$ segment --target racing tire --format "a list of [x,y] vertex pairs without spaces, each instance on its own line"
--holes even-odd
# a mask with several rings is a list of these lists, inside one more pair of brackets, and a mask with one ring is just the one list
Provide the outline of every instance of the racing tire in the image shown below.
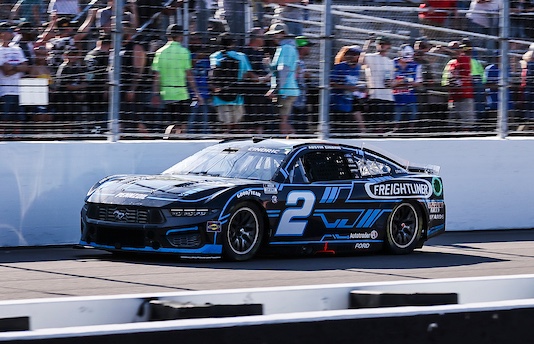
[[389,252],[395,254],[408,254],[414,251],[420,241],[423,222],[421,216],[416,207],[412,203],[404,202],[394,208],[388,220],[386,229],[387,243],[386,247]]
[[244,203],[236,206],[231,214],[226,227],[223,233],[223,255],[226,260],[235,261],[245,261],[251,259],[258,251],[262,243],[264,228],[264,223],[260,212],[254,204]]

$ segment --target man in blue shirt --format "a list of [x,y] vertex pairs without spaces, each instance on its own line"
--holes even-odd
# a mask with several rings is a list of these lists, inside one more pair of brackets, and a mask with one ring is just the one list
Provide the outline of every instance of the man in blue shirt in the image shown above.
[[289,121],[293,104],[300,93],[297,81],[297,72],[299,56],[296,46],[295,37],[289,35],[288,30],[286,25],[282,23],[276,23],[271,25],[266,34],[272,37],[272,39],[277,46],[277,48],[270,65],[273,73],[271,80],[271,87],[266,96],[276,101],[279,110],[280,120],[280,133],[285,134],[292,134],[296,132]]
[[414,128],[417,117],[417,97],[414,89],[421,84],[422,80],[421,66],[414,62],[414,51],[412,47],[408,45],[402,45],[400,51],[400,56],[394,60],[395,75],[392,84],[395,103],[395,129],[399,129],[402,120],[409,120],[405,122],[410,128]]
[[[230,33],[225,32],[219,35],[218,40],[219,46],[224,47],[224,49],[213,53],[210,56],[210,67],[213,69],[220,64],[223,59],[227,56],[239,61],[238,78],[239,81],[251,78],[257,80],[257,78],[253,72],[249,61],[247,57],[244,53],[235,51],[236,42]],[[213,106],[216,106],[219,121],[222,122],[225,127],[225,134],[235,130],[241,122],[245,113],[244,108],[244,98],[243,94],[239,94],[233,101],[226,101],[215,95],[213,97]]]
[[331,108],[332,112],[331,121],[334,130],[337,126],[341,131],[349,131],[355,122],[358,126],[360,132],[364,133],[366,130],[362,114],[364,107],[365,89],[365,85],[360,82],[360,74],[362,71],[361,65],[358,63],[361,52],[361,48],[357,46],[343,46],[336,56],[336,60],[330,76],[331,94]]

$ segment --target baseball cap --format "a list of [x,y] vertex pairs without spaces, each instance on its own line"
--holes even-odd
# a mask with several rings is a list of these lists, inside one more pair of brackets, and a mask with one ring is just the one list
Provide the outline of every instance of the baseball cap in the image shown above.
[[352,45],[354,46],[350,46],[347,50],[347,53],[351,53],[355,55],[360,55],[362,51],[361,47],[357,45]]
[[270,26],[269,29],[265,34],[268,35],[272,35],[284,32],[284,33],[288,33],[288,29],[286,24],[279,22],[277,23],[275,23]]
[[12,26],[7,22],[0,22],[0,32],[7,32],[5,31],[11,32],[13,31]]
[[401,47],[400,54],[401,58],[405,61],[413,61],[414,54],[414,50],[411,46],[407,45],[405,45]]
[[57,19],[56,24],[58,28],[63,28],[70,27],[74,26],[74,23],[71,23],[70,19],[65,17],[60,17],[62,18]]
[[297,37],[296,38],[296,43],[297,47],[312,46],[316,45],[315,44],[315,43],[310,41],[307,37],[303,36],[299,36]]
[[463,38],[460,43],[459,47],[466,50],[471,49],[472,49],[472,44],[470,39],[468,38]]
[[179,35],[183,34],[183,27],[177,24],[171,24],[167,27],[166,34],[167,35],[172,36]]
[[379,36],[378,38],[377,36],[376,43],[379,44],[391,44],[391,40],[388,37],[384,36]]

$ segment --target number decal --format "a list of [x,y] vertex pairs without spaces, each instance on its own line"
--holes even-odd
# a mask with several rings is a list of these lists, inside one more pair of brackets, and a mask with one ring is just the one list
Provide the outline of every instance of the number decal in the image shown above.
[[[288,208],[283,212],[275,235],[278,236],[302,235],[308,222],[306,218],[312,213],[316,198],[314,193],[310,191],[291,191],[288,195],[286,205]],[[297,206],[298,200],[303,200],[301,207],[290,207],[293,206]],[[304,219],[302,220],[296,220],[298,219]]]

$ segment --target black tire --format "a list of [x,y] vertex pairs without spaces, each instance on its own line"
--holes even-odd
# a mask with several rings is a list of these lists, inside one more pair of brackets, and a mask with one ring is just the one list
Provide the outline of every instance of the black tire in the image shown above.
[[420,214],[415,206],[411,203],[403,202],[394,209],[388,219],[386,231],[387,237],[387,247],[388,251],[394,254],[407,254],[413,252],[419,243],[422,231],[422,220]]
[[225,259],[233,261],[245,261],[251,259],[256,254],[260,247],[262,242],[264,230],[264,223],[260,212],[254,204],[244,203],[236,206],[229,218],[227,225],[223,233],[223,254]]

